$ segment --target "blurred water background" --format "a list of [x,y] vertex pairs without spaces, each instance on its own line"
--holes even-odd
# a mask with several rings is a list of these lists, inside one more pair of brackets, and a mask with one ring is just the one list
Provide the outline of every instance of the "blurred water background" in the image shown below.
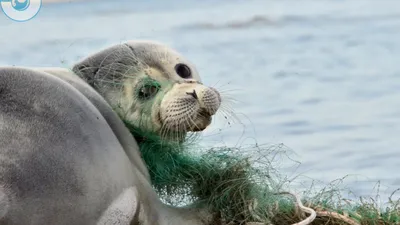
[[392,0],[188,0],[155,0],[149,1],[129,0],[99,1],[84,1],[44,4],[38,15],[31,21],[20,23],[9,20],[4,14],[0,14],[0,65],[47,66],[67,67],[83,57],[109,45],[132,39],[151,39],[163,42],[176,49],[196,64],[204,82],[220,89],[225,96],[235,100],[231,107],[238,119],[226,118],[221,114],[215,118],[212,126],[205,131],[203,142],[210,145],[223,142],[228,145],[265,144],[289,149],[293,154],[291,158],[300,162],[282,166],[282,172],[290,178],[300,175],[293,184],[307,189],[307,181],[318,180],[326,183],[351,174],[346,185],[358,195],[373,195],[380,180],[380,195],[388,195],[400,186],[400,56],[400,1]]

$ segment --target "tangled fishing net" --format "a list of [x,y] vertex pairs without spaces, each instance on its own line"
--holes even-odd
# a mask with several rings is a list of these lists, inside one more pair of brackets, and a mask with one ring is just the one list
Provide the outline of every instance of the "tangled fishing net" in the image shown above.
[[190,204],[200,207],[206,207],[212,211],[220,214],[224,224],[268,224],[281,225],[298,224],[357,225],[400,224],[400,211],[398,205],[399,201],[389,200],[389,205],[383,210],[374,201],[362,199],[356,202],[350,202],[341,198],[339,192],[332,189],[325,189],[314,194],[309,193],[304,199],[285,191],[286,184],[277,171],[273,167],[274,159],[279,152],[276,148],[268,148],[256,145],[248,148],[236,148],[222,147],[207,149],[203,149],[196,143],[196,139],[187,138],[183,143],[167,142],[156,135],[143,132],[126,122],[127,126],[138,141],[141,153],[150,173],[152,184],[165,203],[177,206]]

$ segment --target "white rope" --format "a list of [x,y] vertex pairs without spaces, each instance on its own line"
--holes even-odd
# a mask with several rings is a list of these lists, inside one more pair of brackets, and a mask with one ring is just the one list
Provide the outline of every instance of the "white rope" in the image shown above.
[[298,223],[292,224],[293,225],[307,225],[312,223],[315,219],[317,215],[316,212],[312,208],[306,207],[302,204],[300,197],[292,193],[288,192],[281,192],[276,194],[285,194],[293,196],[296,200],[297,203],[299,207],[302,211],[311,214],[307,218]]

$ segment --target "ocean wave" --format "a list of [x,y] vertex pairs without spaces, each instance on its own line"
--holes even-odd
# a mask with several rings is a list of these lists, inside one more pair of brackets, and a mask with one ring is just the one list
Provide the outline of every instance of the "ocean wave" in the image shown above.
[[217,29],[241,29],[248,28],[256,26],[271,26],[275,23],[265,16],[260,15],[256,15],[248,19],[232,21],[230,23],[229,21],[224,23],[218,24],[210,22],[202,22],[190,25],[185,25],[180,27],[180,28],[185,29],[202,29],[206,30]]

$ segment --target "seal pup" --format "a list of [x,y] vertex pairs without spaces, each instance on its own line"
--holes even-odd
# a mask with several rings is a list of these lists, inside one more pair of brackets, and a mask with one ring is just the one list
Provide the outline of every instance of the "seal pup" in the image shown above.
[[13,67],[0,68],[0,225],[41,225],[45,224],[70,225],[109,225],[113,224],[128,225],[173,225],[177,224],[200,225],[212,224],[210,215],[201,210],[171,207],[162,203],[151,186],[144,163],[140,158],[135,141],[122,122],[103,98],[92,88],[83,81],[77,78],[66,81],[48,73],[30,69]]
[[72,71],[84,80],[103,96],[123,120],[127,121],[140,129],[154,133],[166,139],[175,140],[183,140],[187,132],[195,132],[204,130],[212,122],[212,117],[217,111],[221,104],[221,97],[217,89],[203,85],[195,65],[172,48],[158,42],[141,40],[134,40],[108,47],[81,60],[73,66]]

